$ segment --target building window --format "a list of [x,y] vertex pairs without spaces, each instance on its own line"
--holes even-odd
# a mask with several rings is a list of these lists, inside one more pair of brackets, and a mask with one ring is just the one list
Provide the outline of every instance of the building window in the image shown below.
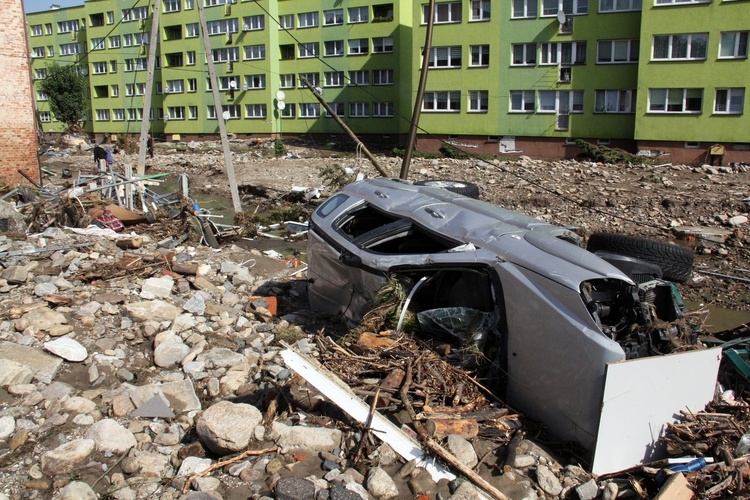
[[706,59],[708,37],[708,33],[699,33],[697,34],[657,35],[653,37],[653,51],[652,60],[701,60]]
[[726,59],[747,58],[748,54],[748,31],[743,31],[739,32],[722,32],[720,41],[719,58]]
[[[331,102],[329,105],[335,115],[340,117],[344,116],[345,110],[344,103]],[[325,115],[326,119],[334,116],[326,110]]]
[[244,56],[245,60],[260,60],[265,59],[265,45],[252,45],[244,47]]
[[461,97],[459,91],[441,91],[437,92],[426,92],[422,104],[422,111],[431,112],[460,112],[461,107],[460,105]]
[[266,85],[266,80],[264,74],[260,74],[256,75],[245,75],[245,86],[247,90],[265,89]]
[[47,75],[47,71],[46,68],[36,68],[35,71],[35,80],[41,80],[46,79]]
[[369,71],[365,70],[361,70],[357,71],[349,71],[349,84],[359,86],[365,86],[369,85]]
[[366,37],[362,39],[352,39],[348,41],[349,48],[348,55],[364,55],[368,54],[369,48],[369,41]]
[[207,30],[209,35],[215,35],[233,33],[238,33],[238,19],[228,19],[224,20],[211,21],[207,22]]
[[340,71],[336,72],[325,72],[324,77],[325,87],[342,87],[344,83],[344,73]]
[[110,110],[108,109],[99,109],[97,110],[96,111],[96,120],[99,121],[110,121]]
[[204,0],[204,6],[207,7],[217,6],[222,5],[236,3],[236,0]]
[[137,83],[136,86],[136,95],[138,95],[140,96],[145,94],[145,83]]
[[694,114],[702,112],[703,89],[697,88],[663,88],[659,89],[649,89],[649,100],[648,111],[652,113],[681,113]]
[[127,34],[123,35],[123,46],[125,47],[129,47],[133,45],[133,35],[131,34]]
[[167,108],[167,117],[171,120],[185,120],[185,106],[172,106]]
[[639,56],[639,40],[635,39],[633,40],[600,40],[597,44],[597,64],[621,64],[634,63],[638,62]]
[[164,12],[166,13],[175,12],[179,12],[180,10],[180,6],[181,0],[164,0]]
[[267,108],[266,104],[248,104],[245,106],[246,112],[246,118],[251,119],[262,119],[266,118],[267,114]]
[[105,62],[96,62],[92,63],[92,70],[93,74],[106,74],[107,72],[107,63]]
[[369,21],[369,7],[366,6],[362,7],[352,7],[348,9],[348,23],[364,23]]
[[541,60],[540,65],[573,64],[585,64],[586,60],[586,41],[580,41],[578,42],[563,42],[541,43]]
[[595,113],[602,113],[613,114],[622,113],[635,113],[635,104],[636,90],[597,90],[595,93]]
[[147,32],[143,33],[135,33],[134,38],[136,46],[137,45],[149,45],[150,43],[150,32]]
[[195,65],[196,63],[196,55],[195,51],[188,51],[187,53],[186,51],[187,59],[187,65]]
[[343,40],[336,40],[334,41],[328,41],[324,42],[325,55],[326,57],[339,56],[344,56],[344,44]]
[[369,103],[365,102],[349,102],[349,118],[364,118],[369,117]]
[[240,76],[225,76],[223,77],[219,77],[219,91],[228,91],[234,89],[239,89],[240,83]]
[[120,48],[121,44],[121,39],[119,35],[114,35],[116,36],[110,36],[109,39],[109,47],[112,48]]
[[125,112],[124,108],[119,108],[117,109],[113,109],[112,112],[112,120],[115,121],[124,121],[125,119]]
[[295,118],[296,116],[296,104],[292,103],[287,103],[284,109],[281,110],[281,117],[284,118]]
[[488,112],[488,91],[469,91],[469,112],[484,113]]
[[392,53],[394,50],[394,37],[376,37],[372,39],[373,45],[373,53]]
[[372,5],[373,11],[373,22],[388,22],[394,20],[394,7],[393,3],[388,3],[384,4]]
[[53,57],[54,55],[54,50],[53,46],[47,46],[47,57]]
[[280,56],[281,60],[295,60],[295,46],[292,44],[285,44],[279,46]]
[[102,36],[101,38],[92,38],[91,40],[91,44],[92,50],[104,50],[105,48],[105,40]]
[[194,0],[185,0],[185,10],[190,10],[194,9]]
[[539,100],[537,112],[542,113],[559,113],[563,114],[570,113],[583,113],[583,90],[578,91],[539,91]]
[[111,94],[110,92],[111,97],[118,97],[119,95],[119,86],[117,85],[111,85]]
[[516,19],[523,18],[536,18],[538,15],[538,0],[513,0],[512,17]]
[[295,23],[294,18],[294,14],[289,14],[287,15],[283,15],[279,16],[279,23],[280,29],[285,29],[287,30],[294,29]]
[[719,114],[734,114],[738,115],[743,114],[744,100],[744,88],[726,88],[722,89],[716,89],[715,96],[714,113]]
[[35,25],[31,26],[31,35],[32,37],[37,36],[42,36],[43,34],[43,28],[41,24],[39,25]]
[[52,35],[53,33],[53,27],[52,23],[45,23],[45,34],[48,35]]
[[280,74],[280,88],[289,89],[294,88],[296,79],[295,74]]
[[527,43],[523,44],[512,44],[512,66],[532,66],[536,64],[536,43]]
[[[462,6],[461,2],[445,2],[443,3],[439,3],[435,5],[435,14],[433,22],[436,24],[451,23],[460,23],[462,20]],[[429,5],[423,5],[422,20],[422,24],[426,24],[429,16]]]
[[490,0],[471,0],[471,21],[489,21],[491,9],[490,8]]
[[319,73],[299,73],[299,88],[305,88],[307,87],[304,82],[305,79],[311,86],[316,87],[320,85],[320,77]]
[[431,49],[430,53],[428,66],[431,68],[460,68],[462,64],[462,51],[461,46],[453,46],[449,47],[435,47]]
[[197,37],[200,35],[200,30],[199,23],[191,23],[185,25],[186,31],[186,38]]
[[33,47],[31,51],[31,57],[34,58],[41,58],[45,57],[45,51],[44,47]]
[[74,32],[78,32],[80,28],[78,20],[72,20],[66,21],[58,22],[58,34]]
[[126,96],[132,96],[135,94],[134,89],[135,89],[135,85],[133,84],[125,84],[126,90]]
[[298,47],[299,47],[299,58],[311,58],[318,57],[319,53],[319,42],[309,42],[307,43],[300,43]]
[[82,44],[76,43],[69,44],[60,44],[60,55],[64,56],[67,55],[74,55],[83,52]]
[[599,0],[599,13],[621,12],[636,11],[641,11],[642,7],[642,0]]
[[243,18],[243,31],[250,31],[265,30],[265,15],[254,15],[252,16],[248,16]]
[[167,80],[166,85],[167,83],[166,92],[169,93],[184,93],[184,81],[180,79],[178,80]]
[[40,122],[47,123],[51,122],[51,115],[49,111],[40,111],[41,112],[38,112]]
[[305,118],[313,118],[320,117],[320,103],[300,103],[300,109],[299,116]]
[[588,0],[542,0],[542,16],[556,16],[559,11],[563,11],[566,15],[584,15],[588,13]]
[[190,92],[196,92],[197,90],[197,79],[193,78],[187,80],[187,91]]
[[533,113],[535,106],[535,91],[531,90],[526,91],[510,91],[510,111],[512,112]]
[[332,9],[330,10],[326,10],[323,12],[324,20],[324,26],[343,25],[343,9]]
[[388,85],[394,85],[394,70],[390,69],[382,69],[380,70],[373,70],[373,85],[379,86]]
[[138,119],[143,115],[142,114],[141,110],[140,110],[136,108],[128,108],[127,113],[127,120],[130,121],[134,121]]
[[471,56],[470,67],[488,67],[490,59],[489,58],[490,49],[489,45],[470,45]]
[[[237,119],[241,118],[240,113],[241,113],[241,109],[239,105],[222,105],[222,117],[224,117],[224,113],[228,113],[227,120],[232,119]],[[216,107],[210,104],[207,108],[208,119],[215,120],[216,118]]]
[[231,48],[215,49],[212,50],[212,58],[214,63],[218,63],[231,62],[239,61],[239,47],[229,47]]
[[312,12],[302,13],[298,14],[298,28],[306,28],[317,27],[319,23],[318,18],[318,11]]
[[37,100],[40,101],[48,101],[49,99],[48,95],[45,93],[41,91],[37,91]]
[[391,102],[374,102],[373,105],[373,117],[380,118],[388,118],[393,117],[394,113],[394,104]]
[[[711,0],[655,0],[655,5],[668,5],[687,4],[711,3]],[[726,1],[728,0],[723,0]]]

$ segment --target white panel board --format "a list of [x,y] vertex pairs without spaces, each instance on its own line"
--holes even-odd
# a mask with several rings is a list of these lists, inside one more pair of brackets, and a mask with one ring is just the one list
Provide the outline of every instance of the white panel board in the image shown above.
[[592,469],[593,474],[602,474],[614,472],[661,458],[655,445],[667,424],[675,421],[680,410],[701,411],[713,398],[721,355],[721,348],[715,348],[611,363],[607,365],[601,415]]

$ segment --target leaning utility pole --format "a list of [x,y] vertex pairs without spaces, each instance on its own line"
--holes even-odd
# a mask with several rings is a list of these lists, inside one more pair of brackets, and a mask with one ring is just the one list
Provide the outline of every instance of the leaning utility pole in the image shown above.
[[150,120],[151,96],[152,98],[156,50],[158,43],[160,15],[161,9],[161,0],[155,0],[150,36],[149,54],[147,64],[147,78],[143,104],[141,128],[139,143],[139,154],[137,168],[137,174],[142,177],[145,173],[146,154],[147,144],[147,138]]
[[430,0],[429,5],[429,13],[427,23],[427,29],[425,41],[419,85],[409,132],[400,174],[401,179],[407,179],[411,160],[416,141],[416,137],[418,125],[421,114],[421,108],[425,90],[430,58],[431,46],[435,12],[435,0]]
[[318,94],[314,88],[305,77],[300,76],[300,79],[307,87],[329,114],[353,141],[361,148],[363,152],[380,174],[386,177],[391,177],[380,164],[375,157],[348,127],[335,112],[325,101],[322,96]]
[[207,27],[203,1],[200,0],[197,2],[198,6],[201,29],[201,35],[208,64],[210,80],[214,103],[215,113],[219,128],[226,166],[235,213],[240,213],[242,210],[231,154],[229,147],[226,125],[223,117],[222,108],[217,79],[210,43],[207,33]]

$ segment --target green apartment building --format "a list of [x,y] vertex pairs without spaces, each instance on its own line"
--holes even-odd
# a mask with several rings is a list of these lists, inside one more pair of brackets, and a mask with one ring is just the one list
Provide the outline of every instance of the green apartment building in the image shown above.
[[[704,162],[707,148],[718,142],[726,147],[725,161],[750,161],[750,115],[745,112],[745,95],[750,76],[747,56],[750,3],[743,0],[459,0],[437,2],[417,149],[435,151],[443,141],[481,153],[551,157],[573,157],[575,138],[649,154],[670,154],[670,162]],[[403,145],[416,98],[429,12],[428,2],[339,0],[162,0],[150,117],[152,132],[169,140],[217,135],[217,118],[226,120],[228,131],[239,136],[311,135],[325,139],[343,133],[303,82],[308,80],[350,128],[367,143]],[[78,65],[88,81],[91,107],[85,127],[92,135],[140,133],[154,1],[142,0],[88,0],[78,7],[27,14],[34,79],[43,78],[48,61]],[[42,94],[37,96],[39,116],[46,132],[61,132]],[[216,112],[210,87],[207,56],[215,62],[223,110]],[[203,2],[211,51],[206,55],[201,34],[197,2]]]

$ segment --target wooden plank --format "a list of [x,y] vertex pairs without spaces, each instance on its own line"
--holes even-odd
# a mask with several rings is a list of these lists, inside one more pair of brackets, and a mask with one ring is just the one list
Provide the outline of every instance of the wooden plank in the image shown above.
[[689,500],[693,498],[693,493],[689,486],[688,482],[683,473],[682,472],[671,475],[654,499],[655,500]]

